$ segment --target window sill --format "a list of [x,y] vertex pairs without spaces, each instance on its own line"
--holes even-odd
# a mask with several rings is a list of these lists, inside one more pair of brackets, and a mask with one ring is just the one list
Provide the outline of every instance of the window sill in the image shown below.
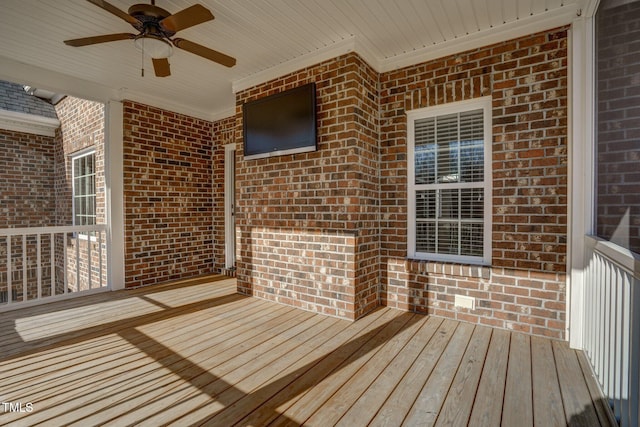
[[491,270],[490,266],[439,261],[414,259],[408,258],[407,261],[408,270],[413,273],[430,274],[440,274],[450,276],[483,279],[489,280],[491,276]]

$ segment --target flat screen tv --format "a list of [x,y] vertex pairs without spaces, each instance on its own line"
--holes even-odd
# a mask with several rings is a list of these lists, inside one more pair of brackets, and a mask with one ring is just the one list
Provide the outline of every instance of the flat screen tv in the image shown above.
[[245,103],[243,107],[244,159],[253,159],[297,153],[309,152],[317,150],[316,107],[316,96],[315,83],[311,83],[290,90]]

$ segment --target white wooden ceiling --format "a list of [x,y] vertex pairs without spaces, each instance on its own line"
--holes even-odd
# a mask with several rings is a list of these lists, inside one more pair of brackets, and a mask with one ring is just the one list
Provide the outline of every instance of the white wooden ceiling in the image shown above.
[[[179,32],[178,36],[199,43],[237,58],[237,65],[229,69],[176,48],[170,60],[172,76],[165,78],[155,78],[150,60],[145,60],[145,77],[141,77],[142,57],[129,40],[77,48],[64,45],[63,40],[111,33],[136,32],[128,23],[84,0],[0,0],[0,78],[57,90],[65,89],[69,94],[90,96],[98,87],[111,98],[129,98],[209,119],[231,114],[234,103],[233,89],[241,89],[327,58],[352,50],[359,52],[379,72],[504,39],[511,36],[553,27],[571,22],[585,0],[243,0],[198,0],[213,12],[215,20]],[[174,13],[193,4],[196,0],[157,0],[156,5]],[[107,0],[124,11],[141,0]]]

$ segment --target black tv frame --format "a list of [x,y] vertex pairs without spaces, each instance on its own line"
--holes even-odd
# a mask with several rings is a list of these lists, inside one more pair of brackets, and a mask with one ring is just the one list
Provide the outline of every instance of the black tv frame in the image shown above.
[[[244,159],[248,160],[280,156],[289,154],[293,154],[317,151],[317,115],[316,92],[316,86],[314,82],[298,86],[298,87],[252,101],[247,102],[243,104],[243,131]],[[306,97],[307,106],[310,107],[311,113],[307,119],[309,122],[304,124],[310,127],[304,132],[308,139],[305,144],[300,144],[300,147],[280,149],[276,147],[272,150],[267,151],[251,152],[255,150],[248,149],[248,128],[251,124],[249,123],[247,111],[252,109],[259,108],[268,114],[276,114],[277,110],[274,106],[279,105],[288,98],[297,98],[300,97]]]

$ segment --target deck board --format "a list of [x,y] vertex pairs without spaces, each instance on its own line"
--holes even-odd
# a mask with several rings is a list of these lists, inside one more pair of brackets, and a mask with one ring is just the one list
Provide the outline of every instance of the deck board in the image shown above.
[[451,387],[448,392],[442,408],[437,417],[436,426],[455,426],[467,424],[469,419],[485,360],[491,336],[491,332],[490,328],[477,326],[464,354]]
[[491,339],[480,381],[477,389],[469,424],[470,426],[484,427],[499,426],[501,421],[506,377],[509,353],[510,333],[504,330],[493,330]]
[[537,337],[531,337],[532,381],[534,421],[534,426],[545,427],[562,427],[566,426],[566,422],[559,383],[557,374],[553,360],[553,353],[550,341]]
[[404,421],[402,425],[420,425],[427,426],[434,425],[443,403],[447,395],[457,370],[461,362],[474,330],[474,326],[466,323],[461,323],[458,326],[454,335],[441,355],[433,371],[421,391]]
[[503,407],[502,426],[507,427],[517,425],[523,427],[533,426],[533,412],[532,389],[531,366],[530,337],[520,333],[514,333],[511,338]]
[[369,388],[364,392],[339,421],[336,425],[348,427],[362,423],[367,423],[371,421],[376,414],[370,408],[380,408],[395,389],[397,385],[413,365],[425,346],[433,337],[442,322],[442,319],[432,317],[426,322],[422,322],[420,329],[411,339],[405,347],[381,373],[373,382]]
[[235,294],[235,279],[215,276],[132,290],[96,294],[0,314],[0,370],[3,374],[0,392],[3,401],[33,403],[31,413],[0,412],[0,425],[162,425],[341,425],[345,426],[452,425],[492,426],[501,425],[609,425],[610,417],[583,354],[569,349],[566,343],[433,317],[380,308],[354,323]]
[[558,377],[560,381],[567,426],[573,426],[596,425],[600,424],[595,407],[588,390],[582,369],[581,368],[576,353],[570,349],[566,343],[560,342],[553,342],[552,345],[557,367]]
[[422,389],[456,330],[458,324],[450,320],[444,320],[438,329],[434,337],[430,340],[407,373],[397,385],[392,393],[379,410],[371,423],[374,426],[397,426],[402,424]]
[[319,425],[325,423],[329,425],[335,425],[340,419],[362,395],[378,376],[393,360],[403,349],[420,328],[422,319],[415,319],[421,315],[414,314],[407,322],[399,332],[394,334],[390,339],[385,340],[385,342],[371,358],[336,391],[306,422],[311,425]]

